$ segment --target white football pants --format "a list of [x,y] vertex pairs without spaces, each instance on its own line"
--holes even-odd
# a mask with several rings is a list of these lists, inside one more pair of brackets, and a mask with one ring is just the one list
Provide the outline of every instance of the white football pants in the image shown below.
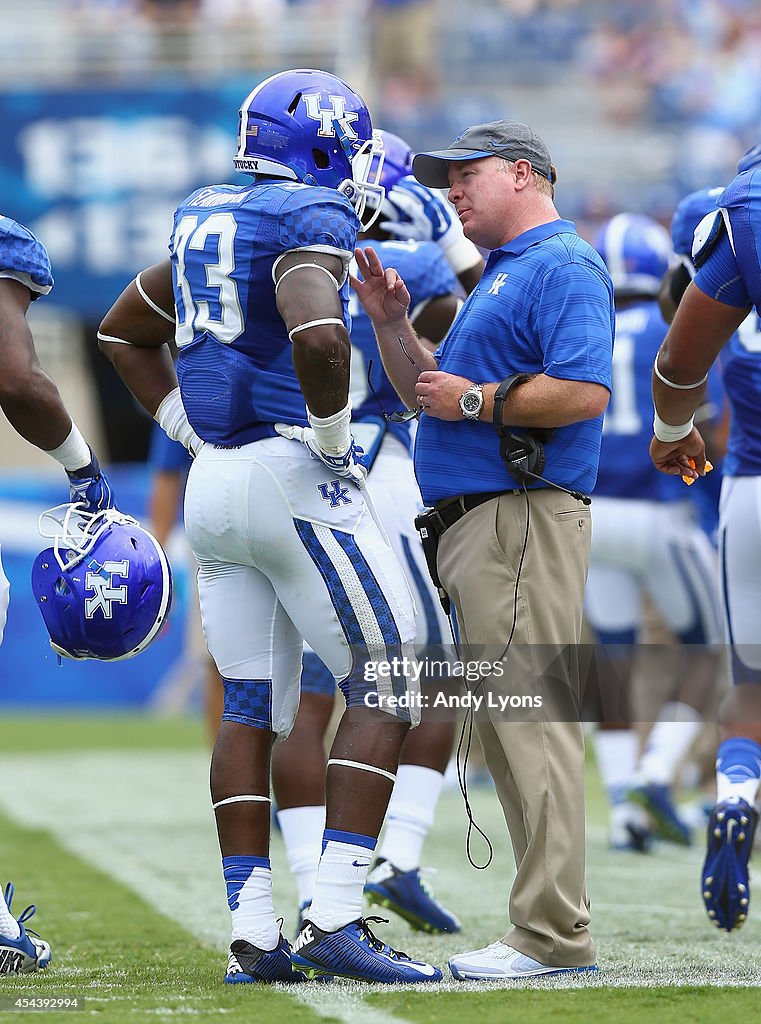
[[642,619],[643,594],[648,594],[668,627],[682,641],[717,645],[721,638],[720,617],[716,570],[716,554],[706,534],[695,521],[691,502],[668,503],[601,497],[594,499],[590,568],[585,597],[585,611],[592,628],[601,633],[638,632]]
[[185,528],[199,566],[199,600],[207,645],[224,679],[272,681],[271,729],[283,737],[290,731],[298,706],[302,650],[304,638],[334,674],[351,706],[362,704],[367,693],[377,691],[383,710],[417,724],[419,708],[394,706],[390,698],[407,696],[410,684],[403,675],[382,676],[377,683],[364,682],[365,663],[411,656],[415,632],[413,602],[402,570],[358,486],[336,477],[299,442],[277,437],[228,450],[205,444],[190,469],[185,498]]

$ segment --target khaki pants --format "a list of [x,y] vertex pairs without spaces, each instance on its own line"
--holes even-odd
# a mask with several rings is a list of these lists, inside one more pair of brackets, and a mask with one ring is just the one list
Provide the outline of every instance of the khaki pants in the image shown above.
[[439,575],[456,608],[463,658],[493,661],[500,658],[503,672],[485,681],[483,689],[494,694],[544,696],[542,709],[514,712],[482,708],[477,726],[487,764],[493,777],[511,838],[517,870],[509,902],[511,928],[502,940],[542,963],[557,966],[588,966],[595,962],[595,949],[588,928],[590,918],[585,883],[584,742],[578,714],[578,677],[575,660],[580,637],[591,528],[590,509],[572,497],[547,489],[529,491],[530,523],[517,594],[515,584],[526,536],[527,500],[523,493],[503,495],[473,509],[441,536],[438,557]]

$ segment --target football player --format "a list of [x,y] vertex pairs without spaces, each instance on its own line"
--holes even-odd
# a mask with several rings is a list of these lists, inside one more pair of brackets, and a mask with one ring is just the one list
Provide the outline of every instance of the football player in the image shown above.
[[[352,356],[351,383],[354,429],[367,451],[368,488],[380,520],[407,575],[416,602],[417,655],[439,660],[450,635],[447,622],[429,575],[413,520],[422,507],[411,458],[413,415],[399,409],[399,399],[382,366],[371,323],[353,293],[350,300]],[[479,275],[484,263],[474,245],[462,236],[462,228],[448,203],[410,177],[413,153],[408,144],[393,133],[383,132],[384,160],[380,179],[386,191],[380,210],[381,221],[360,234],[363,240],[373,240],[381,261],[400,270],[411,292],[412,319],[419,333],[435,346],[442,340],[460,306],[457,270],[465,287]],[[454,739],[454,721],[432,721],[423,713],[423,723],[406,737],[381,847],[365,888],[371,901],[397,912],[416,929],[432,932],[459,932],[459,920],[435,899],[420,870],[422,847],[434,817]],[[323,739],[332,713],[335,687],[333,676],[314,654],[306,651],[301,703],[292,735],[273,751],[273,783],[280,825],[290,865],[297,883],[301,917],[310,903],[318,866],[325,813]],[[415,232],[429,240],[413,240]]]
[[[193,192],[176,211],[170,245],[172,276],[163,263],[140,274],[101,324],[101,345],[131,390],[168,433],[195,453],[185,497],[185,524],[199,567],[199,590],[205,637],[224,682],[224,714],[212,757],[211,784],[233,932],[225,981],[230,982],[286,981],[330,975],[383,983],[440,981],[441,970],[397,952],[374,936],[360,913],[365,879],[395,778],[402,740],[420,713],[404,669],[413,651],[414,609],[405,577],[376,522],[359,450],[351,433],[349,389],[348,265],[370,192],[380,196],[381,149],[364,102],[345,82],[322,71],[302,70],[276,74],[251,91],[240,109],[236,169],[253,177],[249,185],[215,185]],[[327,761],[326,824],[312,906],[292,951],[281,933],[273,905],[269,855],[270,758],[273,741],[288,735],[297,712],[303,639],[330,668],[348,703]],[[151,316],[162,312],[179,348],[177,380],[167,348],[157,343]],[[144,298],[128,338],[120,338],[112,326],[140,293]],[[367,666],[372,660],[402,667],[376,685],[368,680]]]
[[[603,719],[594,739],[598,763],[611,806],[610,845],[644,851],[649,847],[652,828],[659,837],[684,845],[690,844],[690,830],[673,805],[672,788],[680,763],[700,730],[706,698],[713,688],[720,632],[714,552],[709,539],[695,520],[694,508],[681,481],[669,480],[656,472],[648,455],[651,407],[650,384],[652,362],[667,330],[656,298],[672,254],[668,232],[650,217],[623,213],[612,218],[600,231],[595,244],[612,277],[616,306],[616,339],[613,358],[614,389],[604,420],[600,465],[595,492],[595,522],[585,603],[586,615],[602,647]],[[685,650],[685,669],[676,695],[662,706],[640,757],[638,735],[629,726],[628,692],[634,646],[641,627],[644,595],[648,597]]]
[[755,805],[761,780],[761,664],[758,645],[757,610],[761,595],[761,533],[759,513],[761,454],[758,409],[761,398],[761,340],[758,315],[761,305],[761,170],[757,146],[741,159],[737,177],[715,199],[715,206],[697,226],[691,252],[696,274],[684,291],[676,315],[654,363],[652,387],[655,406],[654,435],[650,448],[652,461],[663,473],[697,479],[706,473],[705,443],[693,420],[705,393],[707,374],[720,352],[724,384],[730,405],[730,428],[720,506],[720,562],[726,639],[731,651],[732,689],[720,707],[721,740],[716,759],[717,798],[709,820],[706,856],[702,873],[702,894],[709,918],[720,928],[732,932],[746,920],[750,901],[748,864],[758,815]]
[[[83,503],[89,511],[97,511],[114,504],[111,487],[94,454],[67,412],[56,386],[39,365],[26,315],[31,302],[49,293],[53,285],[50,262],[45,248],[29,230],[8,217],[0,216],[0,406],[12,426],[29,442],[49,454],[62,465],[68,476],[70,501]],[[23,926],[34,912],[34,906],[28,907],[17,920],[9,910],[14,887],[9,883],[0,899],[0,974],[31,972],[47,966],[51,959],[50,945]],[[5,626],[9,599],[9,584],[0,564],[0,643]]]

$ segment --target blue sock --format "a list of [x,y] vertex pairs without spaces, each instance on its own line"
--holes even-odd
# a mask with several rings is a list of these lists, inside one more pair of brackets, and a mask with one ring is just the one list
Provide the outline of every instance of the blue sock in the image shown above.
[[761,746],[752,740],[741,737],[733,737],[720,744],[717,753],[716,767],[717,789],[717,801],[739,796],[753,806],[761,779]]

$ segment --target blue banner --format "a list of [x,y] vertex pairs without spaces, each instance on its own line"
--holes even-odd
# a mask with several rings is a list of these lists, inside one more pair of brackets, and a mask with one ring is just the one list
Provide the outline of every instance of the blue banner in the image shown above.
[[157,86],[146,89],[89,88],[66,91],[25,91],[0,93],[0,122],[3,126],[3,144],[0,148],[0,212],[28,226],[49,250],[56,282],[50,300],[77,311],[87,319],[98,320],[138,270],[165,259],[174,209],[185,196],[203,184],[246,180],[231,168],[236,146],[237,111],[257,80],[240,80],[217,87]]

